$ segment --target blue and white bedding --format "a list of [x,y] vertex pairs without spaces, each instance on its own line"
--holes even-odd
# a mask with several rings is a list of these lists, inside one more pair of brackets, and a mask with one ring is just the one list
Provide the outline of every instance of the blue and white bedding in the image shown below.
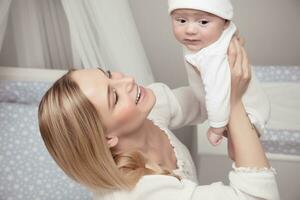
[[26,81],[18,81],[0,80],[0,102],[20,103],[23,104],[33,104],[37,105],[45,92],[50,86],[51,82]]
[[32,200],[36,199],[45,200],[85,200],[92,199],[90,193],[84,188],[67,177],[49,155],[39,133],[37,115],[38,104],[42,96],[51,83],[50,82],[6,81],[0,81],[0,200]]

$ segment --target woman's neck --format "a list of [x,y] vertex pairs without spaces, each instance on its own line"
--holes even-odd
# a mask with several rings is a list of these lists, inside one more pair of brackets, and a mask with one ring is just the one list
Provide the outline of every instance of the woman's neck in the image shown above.
[[177,165],[176,164],[176,159],[173,148],[170,143],[168,138],[159,127],[155,125],[152,121],[147,119],[141,128],[136,132],[125,136],[119,139],[118,145],[113,149],[114,153],[118,154],[118,153],[134,151],[139,151],[145,155],[147,159],[149,159],[159,165],[167,167],[171,170],[176,169]]
[[160,139],[161,133],[160,135],[161,130],[155,125],[153,123],[151,120],[146,119],[142,126],[137,130],[134,133],[128,134],[119,138],[119,142],[117,146],[112,150],[117,153],[120,152],[137,151],[137,150],[142,152],[143,153],[147,154],[148,153],[152,150],[158,148],[160,145],[161,140]]

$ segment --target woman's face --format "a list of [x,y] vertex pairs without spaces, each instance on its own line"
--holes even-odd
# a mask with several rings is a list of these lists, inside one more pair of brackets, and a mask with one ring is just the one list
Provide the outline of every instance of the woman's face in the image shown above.
[[114,136],[119,136],[137,131],[143,124],[155,103],[155,97],[152,90],[144,88],[136,83],[133,77],[127,76],[121,73],[105,71],[97,69],[87,69],[83,70],[79,70],[72,73],[72,78],[79,86],[82,91],[95,107],[100,114],[104,126],[106,130],[106,134],[110,134]]

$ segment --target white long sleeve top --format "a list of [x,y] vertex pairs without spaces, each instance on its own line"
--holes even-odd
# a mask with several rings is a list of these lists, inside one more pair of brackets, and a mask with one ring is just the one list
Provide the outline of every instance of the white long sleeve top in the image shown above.
[[259,169],[237,168],[233,163],[233,168],[229,175],[230,185],[225,185],[219,182],[208,185],[199,186],[197,183],[197,177],[194,164],[190,154],[186,147],[178,140],[171,130],[182,127],[186,125],[190,125],[197,124],[205,119],[205,115],[203,116],[201,110],[201,105],[196,97],[190,87],[185,87],[171,90],[164,84],[157,83],[150,86],[157,98],[156,103],[148,118],[156,125],[167,135],[174,150],[177,161],[177,169],[173,172],[183,178],[180,180],[172,176],[160,175],[146,175],[141,178],[133,190],[129,191],[118,190],[103,194],[98,193],[94,193],[94,200],[164,200],[168,199],[177,200],[240,200],[257,200],[261,199],[272,200],[279,200],[278,190],[275,178],[275,174],[273,169]]
[[[191,52],[185,49],[185,59],[191,66],[186,65],[189,80],[194,91],[200,102],[205,102],[206,106],[209,124],[211,127],[218,128],[226,126],[229,120],[230,104],[230,99],[231,79],[230,70],[227,53],[229,44],[233,35],[236,31],[236,28],[232,21],[225,30],[217,41],[205,48],[204,48],[197,52]],[[244,95],[243,100],[247,114],[248,114],[252,124],[254,124],[260,134],[262,134],[270,115],[270,104],[264,92],[260,86],[256,78],[254,73],[252,73],[252,77],[247,90]],[[194,70],[197,70],[201,73],[201,79],[199,74]],[[197,69],[193,69],[193,65]]]

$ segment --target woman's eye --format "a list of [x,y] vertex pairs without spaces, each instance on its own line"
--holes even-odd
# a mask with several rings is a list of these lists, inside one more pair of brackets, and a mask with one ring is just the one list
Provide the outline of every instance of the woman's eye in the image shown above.
[[118,101],[118,95],[115,89],[113,89],[113,91],[115,98],[114,104],[116,105]]
[[198,22],[202,25],[206,25],[210,22],[207,20],[202,20]]
[[[118,101],[118,95],[116,91],[116,89],[112,88],[112,91],[114,95],[114,100],[115,98],[114,103],[114,105],[116,105]],[[111,79],[112,77],[111,71],[109,70],[107,70],[108,78]]]
[[109,70],[107,70],[108,78],[111,79],[112,77],[111,71]]

